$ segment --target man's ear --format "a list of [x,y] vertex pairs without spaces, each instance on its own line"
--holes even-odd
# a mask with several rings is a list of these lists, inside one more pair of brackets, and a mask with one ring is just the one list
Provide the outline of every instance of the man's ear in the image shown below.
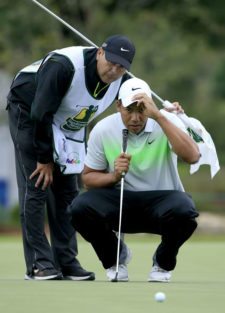
[[99,47],[97,51],[96,58],[97,61],[101,55],[104,55],[104,51],[102,47]]
[[121,100],[116,100],[116,108],[119,113],[121,110],[122,104]]

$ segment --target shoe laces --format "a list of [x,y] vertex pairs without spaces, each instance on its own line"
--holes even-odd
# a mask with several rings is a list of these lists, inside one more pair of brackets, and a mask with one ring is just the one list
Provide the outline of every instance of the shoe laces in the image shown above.
[[168,273],[169,271],[163,269],[157,265],[154,265],[153,267],[153,271],[161,272],[164,273]]

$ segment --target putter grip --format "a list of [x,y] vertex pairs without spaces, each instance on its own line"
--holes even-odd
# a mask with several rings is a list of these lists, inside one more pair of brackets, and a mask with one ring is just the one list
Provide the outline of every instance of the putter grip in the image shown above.
[[122,132],[122,149],[124,153],[126,152],[127,148],[128,134],[128,129],[123,129]]
[[[122,151],[125,153],[127,149],[128,135],[128,129],[123,129],[122,132]],[[124,178],[126,173],[124,172],[123,171],[121,176]]]
[[175,108],[174,107],[174,106],[170,101],[166,100],[163,102],[163,106],[167,109]]

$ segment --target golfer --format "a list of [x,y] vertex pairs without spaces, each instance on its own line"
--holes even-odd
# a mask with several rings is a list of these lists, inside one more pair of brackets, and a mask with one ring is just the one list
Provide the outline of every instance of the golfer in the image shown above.
[[[130,68],[135,52],[134,44],[124,35],[115,35],[106,39],[100,48],[88,47],[68,47],[50,52],[43,60],[36,62],[20,71],[14,79],[8,97],[8,112],[10,129],[15,148],[17,178],[19,193],[20,216],[22,228],[25,260],[27,271],[24,279],[47,280],[52,279],[91,280],[95,279],[94,273],[84,270],[77,259],[77,243],[74,230],[66,213],[66,208],[78,193],[77,178],[83,167],[85,148],[85,131],[87,124],[112,104],[116,97],[121,83],[131,77],[125,72]],[[45,205],[47,204],[51,241],[51,247],[47,239],[44,229]]]
[[[158,109],[152,100],[149,86],[143,81],[137,78],[132,78],[121,85],[117,105],[118,112],[103,119],[93,129],[89,138],[84,170],[82,175],[84,183],[88,190],[76,198],[69,207],[69,211],[72,215],[72,223],[75,228],[87,241],[91,243],[107,274],[107,278],[111,281],[115,278],[116,272],[117,240],[116,232],[118,228],[120,201],[120,185],[121,177],[125,172],[121,232],[126,233],[152,233],[161,235],[161,241],[153,257],[153,266],[148,277],[148,281],[168,282],[171,278],[171,271],[175,268],[178,251],[181,246],[192,234],[197,226],[196,218],[198,215],[191,197],[185,193],[178,174],[177,157],[190,164],[197,162],[200,156],[197,145],[188,134],[180,119],[173,113]],[[126,264],[120,262],[117,279],[119,281],[128,281],[128,273]],[[122,129],[128,129],[127,153],[122,153]],[[183,111],[178,103],[174,103],[177,111]]]

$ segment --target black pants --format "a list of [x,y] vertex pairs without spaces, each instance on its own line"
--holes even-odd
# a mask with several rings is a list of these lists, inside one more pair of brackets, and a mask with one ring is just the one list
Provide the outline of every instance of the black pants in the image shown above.
[[[33,146],[33,125],[29,117],[29,113],[23,109],[19,103],[8,103],[9,126],[15,149],[16,170],[19,196],[20,217],[22,230],[24,253],[27,270],[27,274],[31,274],[34,267],[41,269],[50,268],[56,268],[62,271],[64,275],[70,274],[79,262],[75,257],[77,254],[77,243],[74,229],[71,224],[67,213],[66,212],[67,207],[78,193],[76,181],[77,179],[76,175],[62,175],[57,166],[55,167],[52,187],[45,191],[35,187],[36,177],[30,181],[29,177],[35,169],[37,164],[37,160]],[[47,209],[51,239],[51,247],[45,233],[45,209],[47,205]]]
[[[164,270],[171,270],[175,268],[178,251],[180,247],[192,234],[197,226],[195,219],[198,215],[193,202],[190,196],[183,192],[175,191],[155,191],[133,192],[124,190],[122,222],[121,229],[123,233],[152,233],[161,235],[161,242],[156,251],[155,256],[157,262]],[[117,238],[115,234],[112,230],[118,230],[120,199],[120,190],[108,188],[102,189],[92,189],[82,194],[75,199],[69,207],[69,210],[72,216],[72,223],[75,228],[85,239],[91,243],[103,265],[105,269],[113,266],[116,262]]]

